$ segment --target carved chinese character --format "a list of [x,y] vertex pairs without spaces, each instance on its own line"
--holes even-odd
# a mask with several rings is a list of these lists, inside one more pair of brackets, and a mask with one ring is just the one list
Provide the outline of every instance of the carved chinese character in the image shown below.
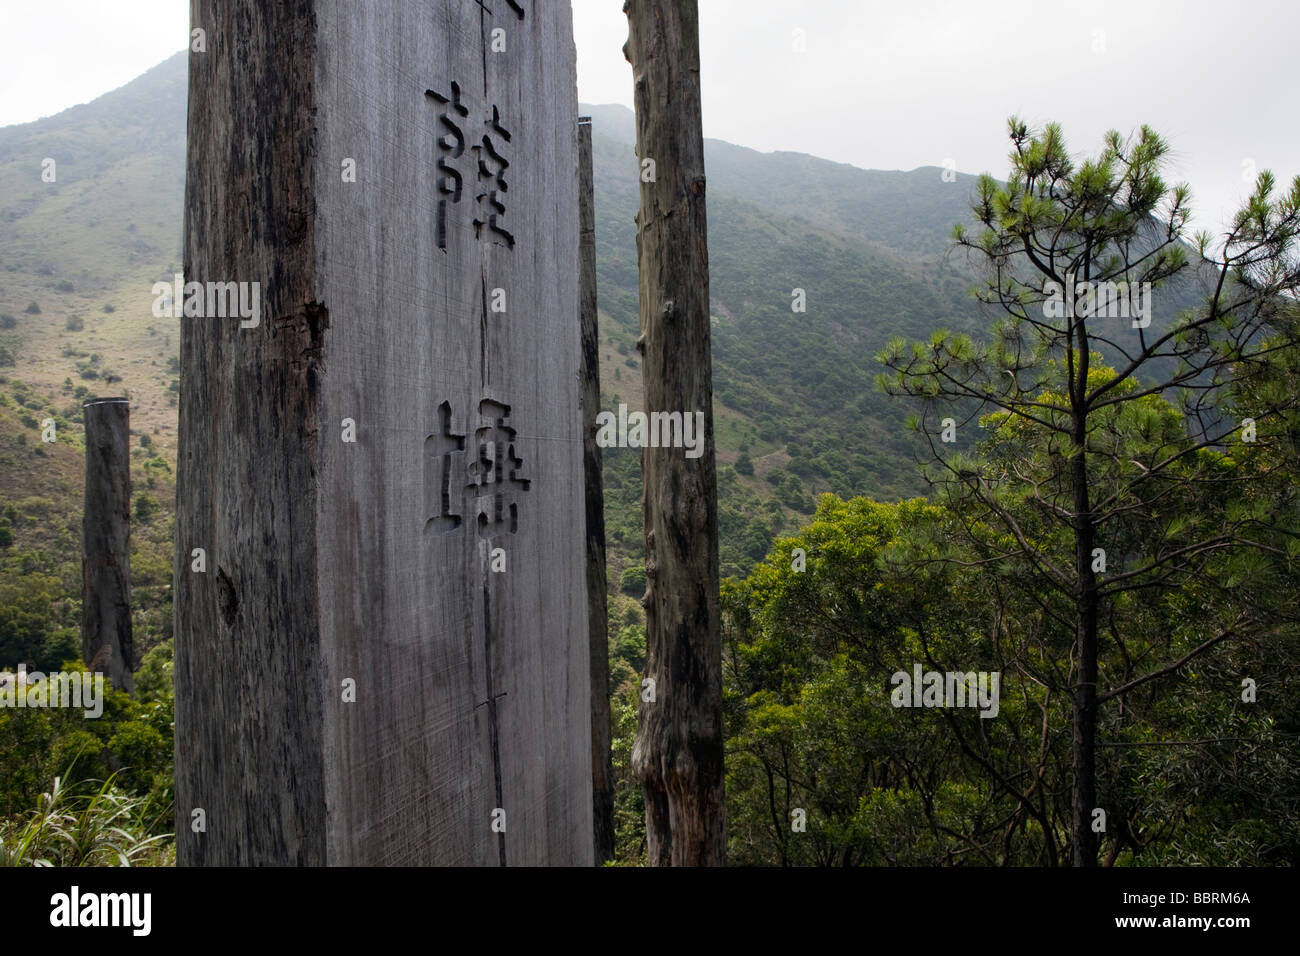
[[462,524],[463,497],[461,491],[463,484],[463,453],[465,445],[465,437],[451,432],[451,403],[443,402],[438,409],[438,432],[427,437],[425,444],[426,455],[425,466],[426,504],[433,512],[426,525],[438,534],[450,533]]
[[461,527],[467,510],[475,516],[479,534],[484,537],[518,533],[520,494],[529,490],[531,479],[523,476],[524,464],[516,449],[516,430],[508,424],[510,406],[484,399],[479,405],[480,425],[474,429],[472,449],[466,450],[466,436],[451,431],[451,404],[443,401],[438,410],[438,432],[426,438],[426,502],[433,514],[426,522],[427,527],[438,534],[449,533]]
[[480,417],[487,423],[476,429],[477,460],[469,465],[470,483],[466,490],[477,495],[478,523],[480,535],[488,537],[501,532],[518,533],[518,493],[528,490],[531,481],[522,475],[523,462],[516,452],[516,430],[506,423],[510,413],[509,407],[490,400],[485,400],[479,404]]
[[446,249],[448,204],[460,203],[463,194],[464,174],[452,161],[461,159],[472,138],[475,144],[469,147],[477,162],[477,170],[474,176],[475,213],[473,219],[476,238],[482,238],[484,228],[513,249],[515,238],[504,226],[506,192],[510,189],[504,173],[511,164],[505,155],[506,146],[511,140],[511,134],[502,123],[499,109],[494,105],[489,116],[484,114],[481,136],[466,135],[471,110],[462,102],[461,85],[452,81],[450,97],[428,88],[425,94],[442,106],[439,121],[443,134],[438,137],[439,194],[436,233],[438,248]]
[[498,109],[493,105],[488,131],[482,138],[481,144],[472,148],[478,158],[479,189],[476,193],[477,210],[474,222],[477,237],[481,238],[484,226],[504,240],[509,248],[513,248],[515,240],[512,234],[504,228],[501,221],[505,214],[504,198],[509,186],[503,175],[510,164],[501,151],[511,138],[509,131],[502,126]]
[[[462,194],[463,176],[447,159],[459,159],[465,152],[466,137],[463,127],[456,117],[468,117],[469,110],[461,101],[461,89],[458,83],[451,82],[451,98],[430,89],[425,94],[445,107],[439,116],[439,121],[447,134],[439,137],[437,141],[441,154],[438,160],[438,190],[443,197],[450,196],[452,204],[460,202]],[[446,234],[447,198],[439,198],[438,203],[436,233],[438,248],[446,248]]]

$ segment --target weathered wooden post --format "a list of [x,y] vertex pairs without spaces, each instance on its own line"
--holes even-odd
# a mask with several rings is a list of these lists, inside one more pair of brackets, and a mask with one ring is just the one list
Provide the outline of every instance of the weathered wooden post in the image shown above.
[[[191,53],[176,558],[176,817],[179,864],[593,864],[588,611],[584,567],[583,427],[580,393],[578,166],[575,60],[569,5],[524,1],[270,4],[246,0],[192,0],[193,27],[206,31],[206,53]],[[219,317],[223,282],[259,296],[260,309]],[[208,308],[190,313],[191,289]]]
[[105,672],[115,688],[133,693],[133,636],[130,596],[130,514],[129,401],[124,398],[93,398],[83,404],[86,450],[86,461],[83,520],[82,658],[93,670]]
[[654,865],[722,865],[725,861],[725,831],[717,501],[712,410],[709,288],[696,0],[626,0],[630,36],[624,51],[634,71],[638,158],[641,164],[640,209],[638,215],[639,303],[646,413],[697,417],[703,424],[703,447],[689,454],[681,447],[643,448],[647,639],[646,676],[652,683],[642,694],[633,764],[645,788],[648,856]]
[[614,813],[614,793],[611,746],[612,738],[609,685],[606,555],[601,448],[596,440],[597,428],[595,417],[600,409],[598,306],[596,274],[594,187],[590,117],[579,117],[580,283],[584,441],[586,528],[586,573],[590,650],[592,765],[595,846],[597,861],[612,860],[615,848]]

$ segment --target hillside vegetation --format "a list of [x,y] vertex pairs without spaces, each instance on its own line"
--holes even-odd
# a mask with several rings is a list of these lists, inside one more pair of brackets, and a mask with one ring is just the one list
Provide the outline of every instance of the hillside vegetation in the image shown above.
[[[994,586],[996,574],[900,568],[900,551],[925,552],[981,521],[937,500],[917,464],[927,447],[906,421],[913,409],[878,389],[879,356],[897,340],[926,341],[939,330],[977,334],[993,316],[970,295],[978,274],[950,243],[954,224],[970,221],[976,177],[929,167],[906,172],[869,171],[792,152],[764,153],[709,139],[706,149],[721,556],[727,629],[727,727],[732,859],[754,863],[873,863],[1056,862],[1065,827],[1041,790],[1020,793],[1021,755],[1041,746],[1036,773],[1057,785],[1067,774],[1060,694],[1009,700],[993,734],[977,716],[899,723],[879,675],[903,661],[941,659],[1012,669],[1041,665],[1054,638],[1032,599]],[[169,862],[168,850],[151,839],[170,827],[171,771],[171,583],[179,332],[176,319],[153,317],[151,285],[180,271],[187,84],[185,54],[176,55],[121,89],[45,120],[0,129],[0,668],[78,666],[83,436],[80,405],[89,395],[131,397],[133,512],[131,569],[138,678],[135,699],[116,693],[90,729],[63,713],[0,710],[0,840],[102,803],[132,822],[128,851],[141,861]],[[1153,714],[1150,725],[1115,724],[1122,752],[1107,752],[1129,862],[1296,861],[1295,762],[1276,742],[1295,739],[1295,707],[1245,712],[1220,698],[1202,710],[1176,706],[1211,693],[1194,675],[1171,677],[1179,694],[1134,698]],[[602,407],[641,407],[635,225],[639,186],[632,113],[619,106],[583,106],[593,116]],[[628,767],[645,648],[639,450],[604,450],[611,670],[621,860],[639,860],[643,809]],[[1179,736],[1251,740],[1239,766],[1221,746],[1192,752],[1225,764],[1204,777],[1164,743]],[[1202,676],[1231,683],[1265,655],[1259,647],[1207,656]],[[38,845],[5,859],[102,862],[117,844],[69,849]],[[1156,329],[1197,298],[1198,285],[1181,277],[1158,300]],[[785,825],[793,808],[813,814],[813,839],[794,844]],[[1193,627],[1166,638],[1176,651],[1195,645],[1199,634]],[[945,553],[976,566],[988,556],[954,547]],[[958,451],[978,450],[973,427],[960,435]],[[1187,840],[1173,820],[1196,821]],[[1004,775],[986,789],[989,767]],[[1006,643],[988,654],[989,634]]]

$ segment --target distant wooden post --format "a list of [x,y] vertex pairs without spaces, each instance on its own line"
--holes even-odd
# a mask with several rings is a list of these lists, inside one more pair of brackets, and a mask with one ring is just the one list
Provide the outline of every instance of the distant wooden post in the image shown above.
[[130,599],[130,516],[129,401],[124,398],[95,398],[83,403],[86,449],[83,529],[82,658],[92,670],[106,673],[115,688],[133,693],[133,636]]
[[[192,26],[206,31],[207,52],[191,53],[176,523],[175,734],[177,862],[183,865],[592,865],[593,855],[590,661],[585,570],[575,55],[570,4],[536,0],[268,3],[258,0],[191,0]],[[261,296],[258,317],[210,311],[231,288]],[[189,282],[208,310],[190,308]]]
[[630,36],[625,51],[634,73],[638,157],[641,173],[638,231],[640,325],[646,412],[703,416],[702,452],[691,457],[682,447],[643,448],[647,639],[646,677],[654,683],[643,688],[633,764],[645,788],[648,854],[653,865],[722,865],[725,861],[725,830],[717,505],[712,408],[709,290],[698,42],[698,12],[695,0],[626,0]]
[[613,859],[615,846],[613,772],[612,767],[607,614],[606,546],[603,505],[602,452],[596,441],[597,426],[594,420],[600,405],[598,313],[596,271],[594,194],[592,163],[591,117],[579,117],[580,283],[586,520],[586,546],[591,695],[594,832],[597,862]]

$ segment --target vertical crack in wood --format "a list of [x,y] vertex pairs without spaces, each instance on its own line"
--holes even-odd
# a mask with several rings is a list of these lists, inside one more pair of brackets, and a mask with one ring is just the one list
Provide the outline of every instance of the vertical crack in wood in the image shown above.
[[[483,584],[485,677],[487,695],[486,704],[488,711],[489,737],[493,768],[496,803],[497,808],[504,809],[503,785],[500,754],[500,747],[497,712],[497,695],[495,694],[492,649],[492,622],[489,584],[486,579]],[[499,865],[503,867],[507,866],[506,847],[506,835],[504,827],[498,833],[498,843]]]
[[480,8],[480,45],[482,66],[483,88],[485,96],[487,92],[487,44],[485,36],[487,15],[490,11],[488,11],[482,0],[478,0]]
[[487,265],[485,261],[482,268],[481,282],[480,317],[480,389],[485,389],[491,380],[488,371],[489,359],[489,345],[488,314],[487,302],[488,298],[487,273]]

